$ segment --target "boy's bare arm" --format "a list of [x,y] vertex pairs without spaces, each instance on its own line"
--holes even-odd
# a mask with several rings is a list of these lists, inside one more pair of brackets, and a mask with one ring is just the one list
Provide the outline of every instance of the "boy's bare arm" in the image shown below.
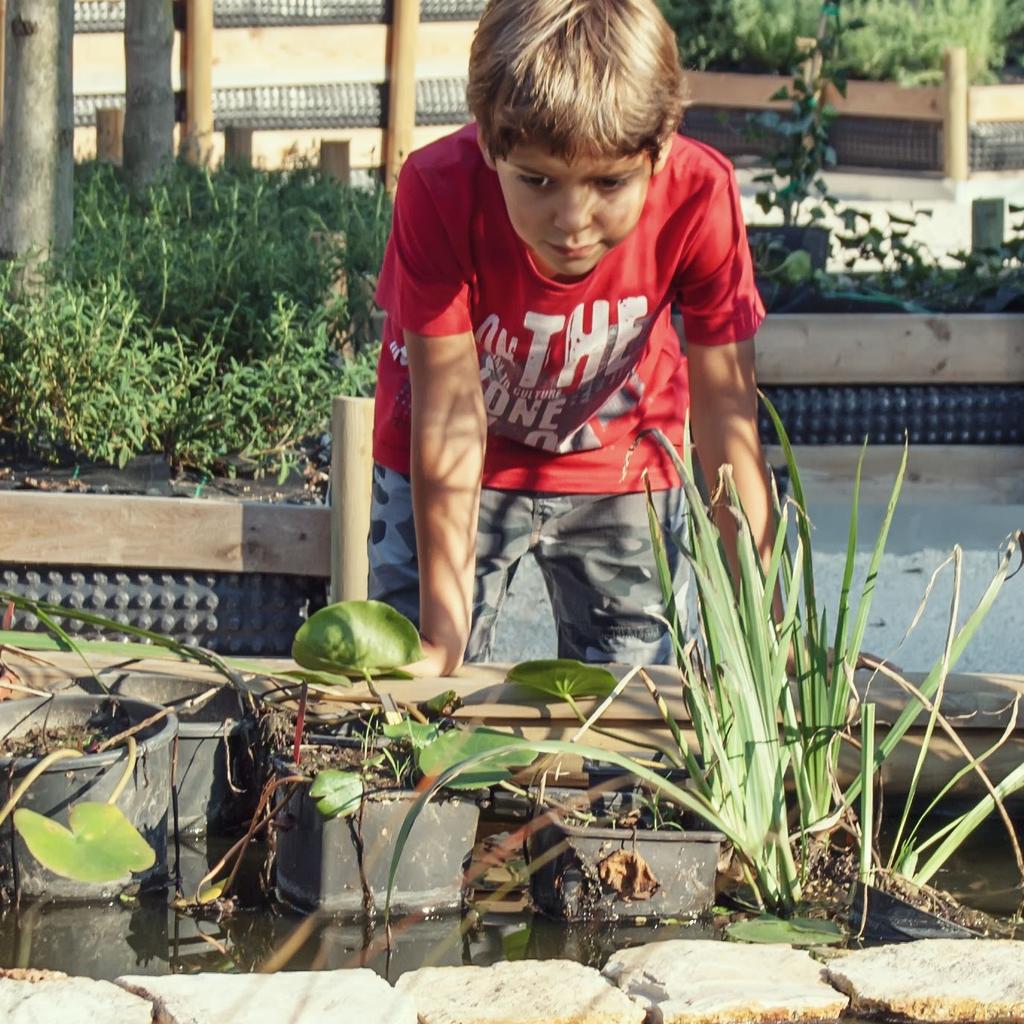
[[448,337],[424,337],[405,331],[412,396],[411,470],[413,503],[420,581],[420,624],[426,658],[413,669],[423,674],[451,674],[461,665],[470,630],[475,570],[475,545],[486,433],[486,424],[475,341],[471,333]]
[[[767,566],[774,540],[774,520],[766,468],[757,428],[757,391],[754,367],[754,340],[750,339],[739,343],[710,346],[690,345],[688,352],[691,404],[691,426],[698,457],[710,488],[715,489],[720,466],[732,464],[735,483],[763,562]],[[724,540],[734,579],[738,579],[736,548],[736,525],[731,515],[717,513],[725,509],[719,503],[715,518]]]

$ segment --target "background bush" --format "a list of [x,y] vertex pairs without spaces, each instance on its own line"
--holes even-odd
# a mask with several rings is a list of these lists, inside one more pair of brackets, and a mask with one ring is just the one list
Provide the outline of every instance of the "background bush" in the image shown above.
[[0,429],[19,438],[37,456],[57,461],[94,460],[123,465],[135,455],[159,451],[175,466],[217,471],[228,458],[250,460],[257,469],[288,461],[299,438],[325,428],[333,394],[372,393],[376,342],[371,327],[372,285],[386,242],[390,212],[384,192],[342,188],[305,166],[278,172],[203,170],[177,164],[167,182],[133,198],[111,168],[89,163],[76,169],[74,245],[44,291],[21,298],[9,289],[10,265],[0,270],[0,286],[8,296],[0,311]]
[[[843,63],[850,77],[874,80],[895,80],[907,85],[941,81],[943,51],[950,46],[966,46],[973,81],[993,81],[1006,63],[1019,64],[1024,40],[1024,0],[843,0],[841,7],[843,21],[864,20],[864,27],[845,33],[842,45]],[[660,0],[661,7],[676,31],[685,67],[701,70],[740,70],[758,73],[788,73],[799,57],[794,39],[815,35],[822,6],[821,0]]]

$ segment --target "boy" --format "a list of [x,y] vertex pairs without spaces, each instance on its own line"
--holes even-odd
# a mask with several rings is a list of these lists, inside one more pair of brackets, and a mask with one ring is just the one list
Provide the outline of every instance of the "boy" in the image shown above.
[[[756,423],[753,337],[762,319],[732,167],[720,154],[678,135],[685,92],[674,36],[652,0],[490,0],[470,50],[468,100],[475,123],[411,155],[403,168],[377,298],[387,317],[375,409],[373,510],[370,543],[370,596],[393,605],[419,624],[426,654],[421,673],[450,674],[467,658],[487,658],[499,609],[520,557],[533,549],[553,602],[561,657],[652,664],[672,659],[648,531],[641,471],[647,468],[662,525],[678,528],[683,512],[678,479],[666,455],[651,438],[625,459],[639,432],[658,426],[679,446],[688,407],[697,453],[709,482],[729,463],[762,554],[771,548],[771,509]],[[688,359],[669,321],[673,302],[683,311]]]

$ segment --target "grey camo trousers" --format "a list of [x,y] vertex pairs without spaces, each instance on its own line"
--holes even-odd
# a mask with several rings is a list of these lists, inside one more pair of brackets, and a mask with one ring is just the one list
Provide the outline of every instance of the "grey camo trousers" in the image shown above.
[[[522,557],[532,551],[547,587],[557,627],[559,657],[599,663],[668,664],[675,660],[671,640],[662,617],[665,613],[654,562],[644,494],[563,495],[487,489],[481,492],[473,620],[466,656],[469,661],[490,661],[497,620]],[[374,465],[369,553],[369,597],[391,605],[419,625],[419,587],[410,480],[403,474]],[[657,492],[652,496],[663,528],[680,529],[685,511],[680,489]],[[671,540],[668,545],[680,613],[685,611],[688,570]]]

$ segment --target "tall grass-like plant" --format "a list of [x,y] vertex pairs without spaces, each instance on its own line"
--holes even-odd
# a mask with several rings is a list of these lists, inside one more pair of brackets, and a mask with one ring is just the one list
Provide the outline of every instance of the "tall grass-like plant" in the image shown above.
[[[788,916],[803,897],[813,837],[826,835],[844,820],[857,835],[857,799],[911,726],[927,718],[942,681],[980,624],[1007,576],[1015,545],[1010,544],[993,581],[974,611],[952,631],[945,651],[919,690],[909,689],[906,708],[876,741],[871,709],[863,719],[854,681],[884,550],[905,473],[908,452],[905,447],[882,523],[873,541],[866,579],[854,589],[854,559],[858,546],[860,463],[855,481],[844,571],[834,626],[830,625],[815,588],[810,528],[803,485],[786,432],[774,409],[766,402],[782,444],[790,474],[792,499],[776,503],[778,527],[770,559],[763,565],[727,466],[720,480],[728,514],[737,520],[738,579],[733,577],[719,528],[698,491],[689,446],[681,458],[664,436],[654,432],[676,463],[690,510],[688,530],[666,537],[652,509],[650,518],[656,565],[682,679],[682,695],[695,741],[692,747],[655,684],[642,669],[638,674],[646,686],[692,779],[683,791],[623,755],[589,750],[564,742],[527,743],[514,737],[495,756],[526,746],[534,751],[597,757],[625,768],[649,782],[661,795],[698,814],[728,838],[754,898],[763,907]],[[699,608],[698,637],[688,636],[676,605],[666,545],[675,542],[690,563]],[[920,872],[924,876],[1013,787],[1024,784],[1024,769],[1003,781],[963,820],[930,841],[937,848]],[[840,746],[858,723],[870,733],[861,776],[843,792],[837,775]],[[396,863],[414,819],[436,788],[488,759],[484,754],[446,769],[421,796],[402,829]],[[876,809],[867,798],[860,805],[868,811],[862,835],[866,848],[859,870],[869,876]],[[964,771],[980,771],[980,759],[973,759]]]

